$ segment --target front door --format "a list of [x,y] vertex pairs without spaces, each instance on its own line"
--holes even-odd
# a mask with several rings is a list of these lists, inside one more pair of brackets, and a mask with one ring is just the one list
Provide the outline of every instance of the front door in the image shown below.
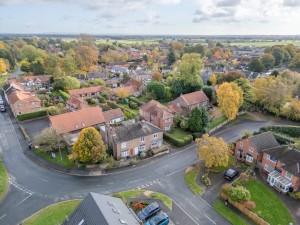
[[241,160],[243,159],[243,150],[239,149],[238,152],[238,159]]
[[133,156],[133,149],[130,149],[130,156]]
[[134,155],[138,155],[139,151],[139,147],[135,147],[134,151]]

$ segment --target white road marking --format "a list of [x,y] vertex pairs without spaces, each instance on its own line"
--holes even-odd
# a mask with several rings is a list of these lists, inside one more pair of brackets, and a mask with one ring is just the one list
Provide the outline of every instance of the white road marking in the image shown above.
[[173,200],[173,204],[174,203],[188,216],[195,224],[200,225],[197,221],[188,214],[182,207]]
[[205,217],[211,221],[212,223],[216,225],[216,224],[210,217],[205,214]]
[[28,198],[32,196],[32,194],[29,194],[27,197],[17,204],[17,206],[18,206],[28,199]]
[[6,215],[5,213],[4,215],[0,217],[0,220],[4,218]]

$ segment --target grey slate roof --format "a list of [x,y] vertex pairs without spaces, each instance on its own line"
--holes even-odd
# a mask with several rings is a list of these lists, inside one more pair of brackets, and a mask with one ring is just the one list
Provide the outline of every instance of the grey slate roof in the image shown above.
[[[77,224],[86,225],[139,225],[138,219],[136,217],[127,207],[124,203],[120,198],[115,198],[110,196],[94,193],[89,193],[88,195],[79,205],[68,218],[64,222],[62,225],[79,225]],[[127,222],[125,223],[121,223],[121,220]]]
[[285,164],[285,165],[281,167],[286,170],[296,176],[300,177],[300,168],[297,167],[300,166],[300,151],[294,148],[292,148],[288,146],[278,146],[280,147],[276,147],[268,149],[264,151],[263,152],[270,155],[276,159],[277,160]]
[[124,125],[116,127],[115,130],[116,136],[114,136],[114,141],[115,139],[116,143],[120,143],[136,139],[147,136],[153,134],[158,133],[163,131],[161,129],[146,121],[144,122],[140,122],[133,124]]
[[271,132],[269,131],[270,132],[266,132],[250,137],[249,140],[251,142],[258,152],[263,152],[261,151],[271,148],[280,146],[279,145],[279,144]]
[[92,79],[96,79],[99,78],[104,79],[108,77],[108,74],[103,72],[88,72],[86,75],[86,76],[88,80]]

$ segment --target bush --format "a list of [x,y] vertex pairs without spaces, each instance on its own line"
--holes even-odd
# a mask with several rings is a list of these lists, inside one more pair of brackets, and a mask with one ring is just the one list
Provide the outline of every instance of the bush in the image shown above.
[[165,146],[162,147],[157,149],[152,149],[151,151],[153,155],[155,155],[162,152],[168,151],[168,148]]
[[250,200],[251,196],[249,190],[248,191],[245,187],[239,186],[238,186],[231,188],[228,192],[228,197],[234,201],[239,202],[245,202]]
[[20,121],[29,120],[29,119],[33,119],[45,116],[47,115],[47,111],[45,110],[39,110],[41,111],[37,111],[29,113],[17,115],[17,119]]
[[141,202],[136,202],[132,205],[132,209],[136,212],[142,210],[144,208],[144,204]]
[[250,210],[255,208],[256,206],[255,202],[251,201],[247,201],[242,204],[247,208],[250,209]]
[[134,102],[129,102],[128,107],[129,105],[129,108],[133,109],[137,109],[138,108],[138,104]]
[[196,133],[192,133],[193,138],[194,140],[198,138],[201,138],[204,133],[202,132],[194,132]]
[[186,144],[190,144],[193,140],[193,136],[191,135],[187,135],[189,136],[186,136],[182,139],[184,140]]
[[109,108],[108,104],[105,104],[101,103],[99,104],[100,108],[102,108],[103,111],[107,111],[110,110],[110,106]]
[[106,98],[101,96],[98,96],[97,98],[100,104],[101,103],[106,103]]
[[86,101],[89,105],[93,105],[96,104],[96,100],[92,98],[87,98]]
[[113,109],[119,108],[119,107],[116,103],[111,101],[107,101],[108,106]]
[[263,132],[270,131],[287,135],[293,138],[297,138],[300,137],[300,127],[298,126],[267,126],[269,127],[264,127],[260,128],[260,132]]
[[20,124],[20,128],[26,140],[26,141],[30,141],[30,138],[25,128],[21,125]]
[[129,100],[136,103],[139,107],[140,106],[146,103],[144,103],[144,102],[140,100],[135,97],[129,97]]
[[162,135],[164,135],[164,139],[168,140],[170,143],[177,147],[182,147],[192,142],[193,138],[191,135],[187,137],[186,137],[183,139],[178,139],[176,138],[171,134],[167,132],[166,132]]
[[122,112],[123,110],[124,116],[128,119],[134,119],[134,115],[130,112],[126,110],[123,109]]
[[66,101],[70,99],[70,95],[67,93],[61,90],[59,90],[59,93],[62,98]]
[[232,189],[232,185],[230,183],[226,183],[222,185],[222,189],[221,187],[223,193],[227,195],[228,195],[228,192]]
[[109,94],[107,92],[103,92],[102,94],[101,92],[101,96],[105,98],[107,100],[109,98]]

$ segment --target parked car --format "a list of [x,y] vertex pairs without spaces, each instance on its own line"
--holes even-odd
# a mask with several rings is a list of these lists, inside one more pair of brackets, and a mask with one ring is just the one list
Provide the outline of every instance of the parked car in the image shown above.
[[3,106],[5,105],[3,100],[1,98],[0,101],[0,105],[4,105]]
[[228,169],[226,173],[224,175],[225,179],[230,180],[230,181],[234,179],[239,173],[239,171],[235,169]]
[[6,110],[5,106],[4,105],[0,105],[0,112],[5,112]]
[[138,218],[144,222],[150,218],[155,215],[161,210],[160,205],[156,202],[154,202],[150,204],[144,208],[139,212],[137,214]]
[[165,225],[169,224],[169,219],[167,215],[165,213],[161,212],[159,213],[148,220],[145,224],[146,225]]

